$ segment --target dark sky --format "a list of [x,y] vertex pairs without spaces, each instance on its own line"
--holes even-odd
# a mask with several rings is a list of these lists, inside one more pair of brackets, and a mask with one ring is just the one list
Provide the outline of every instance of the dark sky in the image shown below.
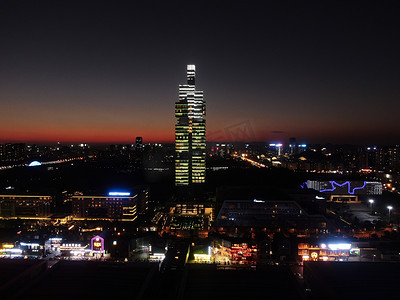
[[296,137],[299,142],[324,143],[392,144],[400,142],[400,58],[400,6],[390,1],[369,1],[340,4],[336,1],[321,1],[317,4],[306,1],[257,1],[275,4],[254,4],[250,1],[145,1],[141,3],[112,1],[2,1],[0,7],[0,141],[51,142],[132,142],[136,136],[143,136],[144,141],[174,141],[174,105],[178,95],[178,85],[185,82],[186,64],[195,64],[197,69],[197,87],[204,91],[207,108],[207,140],[239,139],[286,142],[289,137]]

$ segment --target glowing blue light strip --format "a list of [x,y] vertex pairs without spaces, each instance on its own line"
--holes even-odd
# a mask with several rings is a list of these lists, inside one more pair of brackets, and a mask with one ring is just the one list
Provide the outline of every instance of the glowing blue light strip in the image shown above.
[[306,182],[305,181],[303,185],[300,185],[303,190],[305,188],[309,189],[308,183]]
[[129,192],[109,192],[108,195],[111,196],[129,196],[132,194]]
[[333,188],[329,189],[320,190],[320,192],[325,192],[332,191],[336,190],[337,187],[341,187],[347,184],[348,186],[348,193],[354,195],[355,191],[356,190],[360,189],[364,189],[367,184],[365,180],[364,183],[362,187],[355,187],[351,192],[350,181],[347,181],[342,184],[340,184],[335,181],[329,181]]

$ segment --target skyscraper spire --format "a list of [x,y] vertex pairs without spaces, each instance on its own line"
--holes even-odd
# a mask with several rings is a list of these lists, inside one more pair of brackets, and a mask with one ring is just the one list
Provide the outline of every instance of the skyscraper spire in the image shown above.
[[190,85],[195,85],[195,65],[187,65],[187,84]]

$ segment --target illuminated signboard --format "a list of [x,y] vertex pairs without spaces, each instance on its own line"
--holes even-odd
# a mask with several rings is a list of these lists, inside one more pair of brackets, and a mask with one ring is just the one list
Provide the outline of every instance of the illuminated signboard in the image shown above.
[[210,261],[211,257],[211,255],[207,254],[194,254],[195,261]]
[[150,261],[155,262],[163,261],[165,258],[165,254],[161,253],[155,253],[151,255],[150,254],[149,259]]
[[116,192],[109,192],[108,195],[111,196],[129,196],[132,194],[129,192],[120,192],[114,191]]
[[311,252],[311,257],[313,260],[317,260],[319,255],[318,254],[317,252]]
[[100,252],[104,251],[104,240],[103,238],[99,236],[96,236],[91,239],[91,250],[93,251]]
[[351,244],[341,243],[337,243],[339,244],[328,244],[329,249],[332,250],[350,250],[351,248]]
[[253,202],[258,203],[265,203],[265,201],[261,200],[254,199]]
[[62,238],[58,238],[56,237],[54,238],[49,238],[49,241],[60,242],[62,241]]

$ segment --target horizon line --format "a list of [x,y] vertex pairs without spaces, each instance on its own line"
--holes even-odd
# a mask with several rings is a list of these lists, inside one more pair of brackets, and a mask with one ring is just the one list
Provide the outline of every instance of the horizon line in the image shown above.
[[[83,144],[100,146],[117,144],[118,145],[123,145],[136,144],[135,139],[131,141],[103,141],[93,142],[87,141],[62,141],[60,140],[56,141],[52,140],[50,141],[46,141],[16,140],[0,140],[0,144],[28,144],[35,145],[33,144],[42,145],[55,145],[59,143],[64,146],[69,145],[76,145]],[[398,143],[360,143],[338,142],[309,142],[311,143],[303,142],[296,144],[317,145],[341,145],[364,146],[390,146],[394,145],[398,146]],[[206,143],[213,143],[230,144],[241,143],[248,144],[263,143],[268,144],[276,140],[263,140],[259,141],[255,140],[251,141],[224,141],[212,140],[210,141],[206,141]],[[175,141],[165,140],[150,140],[142,143],[143,145],[150,144],[175,144]],[[285,145],[289,145],[289,142],[279,142]]]

